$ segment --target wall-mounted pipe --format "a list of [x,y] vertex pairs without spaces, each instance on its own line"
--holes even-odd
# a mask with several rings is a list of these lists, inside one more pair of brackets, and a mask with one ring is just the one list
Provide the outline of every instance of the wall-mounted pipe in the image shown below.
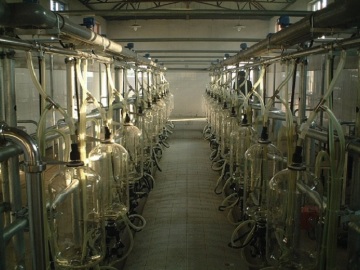
[[21,50],[28,51],[40,51],[52,53],[61,55],[81,57],[82,58],[93,59],[97,61],[106,63],[108,62],[112,62],[113,60],[107,57],[96,55],[92,53],[88,53],[76,50],[64,49],[46,45],[27,41],[13,38],[9,37],[0,37],[0,43],[1,47],[3,47]]
[[245,50],[221,62],[221,65],[232,65],[244,60],[257,56],[275,46],[279,45],[285,48],[296,44],[314,39],[323,35],[323,32],[313,31],[317,28],[326,28],[349,27],[360,24],[360,13],[357,11],[360,10],[360,1],[356,0],[346,0],[342,1],[338,1],[329,5],[327,8],[317,11],[288,27],[276,33],[269,36],[269,37]]
[[89,44],[87,45],[96,46],[100,51],[124,58],[133,60],[137,62],[151,65],[155,65],[152,61],[142,56],[138,56],[135,52],[123,47],[119,44],[88,29],[87,28],[74,23],[67,18],[59,14],[46,9],[39,4],[35,3],[9,3],[5,8],[11,16],[7,17],[0,17],[0,25],[8,27],[27,29],[50,29],[55,30],[55,34],[62,36],[66,39],[70,38],[79,42]]
[[33,261],[32,260],[33,269],[42,270],[47,270],[48,254],[47,241],[45,224],[46,220],[45,215],[45,206],[44,201],[42,177],[41,173],[45,170],[46,165],[42,162],[40,152],[33,138],[25,132],[21,130],[7,126],[5,123],[0,123],[0,135],[3,140],[11,142],[21,147],[24,154],[24,168],[26,172],[26,184],[28,203],[29,215],[28,217],[29,221],[31,244],[32,244],[31,248]]
[[[282,61],[314,55],[323,54],[333,50],[340,49],[355,49],[359,47],[360,43],[360,38],[356,37],[351,37],[353,38],[349,38],[326,44],[320,45],[315,47],[307,48],[301,50],[288,53],[282,53],[281,55],[267,59],[262,59],[243,65],[242,69],[257,67],[263,65],[267,65],[275,63]],[[229,71],[235,71],[239,68],[233,68]]]

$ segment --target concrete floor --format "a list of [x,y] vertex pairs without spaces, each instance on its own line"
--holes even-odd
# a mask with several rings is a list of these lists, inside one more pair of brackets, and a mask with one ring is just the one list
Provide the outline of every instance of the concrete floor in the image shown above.
[[221,212],[217,209],[223,199],[222,195],[216,195],[213,190],[219,173],[210,169],[211,161],[209,160],[210,150],[208,142],[202,139],[202,128],[206,123],[202,121],[189,121],[176,121],[174,132],[169,140],[170,148],[164,150],[160,165],[163,172],[157,172],[155,187],[150,193],[142,213],[147,222],[146,226],[142,231],[135,234],[134,245],[133,249],[126,261],[124,270],[160,270],[164,269],[175,270],[215,270],[228,269],[244,270],[248,269],[241,257],[239,250],[229,248],[228,245],[234,226],[227,221],[226,212]]

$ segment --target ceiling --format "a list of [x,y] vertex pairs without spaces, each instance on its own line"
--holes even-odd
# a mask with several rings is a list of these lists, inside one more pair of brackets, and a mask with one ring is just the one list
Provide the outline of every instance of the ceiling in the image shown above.
[[[108,22],[126,23],[130,25],[143,20],[167,20],[171,21],[176,20],[197,21],[197,25],[200,20],[217,20],[221,21],[228,20],[233,20],[232,25],[241,27],[237,31],[241,30],[243,26],[240,22],[252,20],[268,21],[272,18],[277,18],[283,15],[300,18],[309,14],[308,10],[298,10],[295,4],[309,2],[305,0],[244,0],[232,1],[228,0],[218,1],[167,1],[161,0],[157,1],[145,0],[79,0],[78,8],[59,12],[62,14],[72,16],[101,16]],[[211,37],[207,36],[200,36],[175,34],[167,35],[158,31],[152,36],[143,36],[139,32],[130,34],[123,32],[113,40],[123,45],[130,43],[135,43],[135,51],[141,55],[149,54],[170,69],[206,70],[216,61],[223,58],[225,54],[234,55],[240,50],[238,45],[245,43],[253,44],[265,38],[262,31],[260,36],[251,35],[230,37],[220,34]],[[257,32],[248,28],[245,31]],[[207,44],[204,47],[198,44]]]
[[292,7],[295,2],[305,0],[247,0],[229,1],[231,0],[215,1],[211,0],[205,1],[167,1],[162,0],[158,1],[144,0],[77,0],[84,6],[84,10],[71,10],[62,13],[70,15],[80,15],[89,14],[89,9],[95,15],[104,17],[107,21],[114,20],[132,20],[136,16],[137,19],[239,19],[240,16],[243,19],[268,19],[274,16],[286,15],[291,16],[298,16],[302,17],[309,13],[306,11],[292,10]]

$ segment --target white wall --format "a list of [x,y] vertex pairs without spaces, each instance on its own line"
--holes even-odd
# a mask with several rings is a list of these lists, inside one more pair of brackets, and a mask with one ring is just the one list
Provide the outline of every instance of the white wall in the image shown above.
[[[142,27],[135,32],[130,26],[135,20],[131,22],[109,22],[107,26],[107,37],[111,39],[126,38],[130,43],[132,38],[169,38],[173,37],[182,38],[261,38],[265,38],[269,31],[268,22],[263,20],[253,21],[214,20],[177,20],[167,21],[163,20],[137,21]],[[167,66],[170,70],[166,72],[166,78],[170,84],[170,88],[175,97],[175,107],[172,113],[173,118],[201,117],[205,115],[202,109],[202,96],[210,80],[208,71],[171,71],[171,65]],[[135,43],[135,50],[144,50],[148,49],[167,50],[240,50],[240,42],[154,42]],[[238,22],[247,27],[238,32],[234,27]],[[196,68],[199,66],[192,66],[184,63],[176,66],[182,68]],[[214,61],[221,58],[225,55],[221,53],[218,57],[214,57]],[[249,47],[253,43],[248,43]],[[126,46],[126,43],[121,44]]]
[[166,77],[170,84],[170,89],[174,96],[174,109],[172,113],[171,118],[179,118],[200,117],[204,117],[205,115],[202,108],[202,97],[205,91],[207,85],[209,81],[209,74],[206,72],[196,72],[192,71],[174,72],[169,71]]
[[[133,21],[114,21],[108,22],[107,29],[107,37],[111,39],[128,39],[130,43],[132,38],[194,38],[265,38],[268,32],[268,22],[260,20],[254,21],[240,21],[241,24],[247,27],[239,32],[233,27],[239,22],[232,20],[173,20],[169,21],[163,20],[139,20],[135,22],[143,27],[135,31],[130,27],[135,21]],[[208,50],[208,49],[240,50],[239,42],[187,42],[140,42],[135,44],[135,50],[154,49],[199,49]],[[123,45],[127,45],[124,41]]]
[[[39,98],[39,94],[31,79],[29,70],[25,67],[24,57],[21,51],[16,53],[15,74],[15,87],[17,111],[17,120],[33,120],[37,122],[40,120]],[[67,99],[68,91],[67,87],[65,66],[63,57],[55,55],[54,60],[55,64],[54,68],[53,85],[53,94],[52,98],[63,108],[66,110],[67,106]],[[99,67],[98,63],[89,61],[88,68],[89,73],[87,80],[88,89],[92,94],[96,98],[100,101],[100,88]],[[46,91],[50,96],[51,90],[49,66],[50,61],[48,57],[45,57],[46,65]],[[26,131],[31,134],[36,132],[36,126],[32,124],[21,124],[18,125],[25,127]],[[33,62],[36,76],[38,76],[38,67],[35,52],[33,55]],[[48,114],[47,121],[47,126],[52,126],[53,124],[51,114]],[[105,75],[102,71],[102,88],[106,88],[105,81]],[[58,113],[55,116],[56,120],[64,118]],[[88,111],[94,109],[94,106],[89,106]]]

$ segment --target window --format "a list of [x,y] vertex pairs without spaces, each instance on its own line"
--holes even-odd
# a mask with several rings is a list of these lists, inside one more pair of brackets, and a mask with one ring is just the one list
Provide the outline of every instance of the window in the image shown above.
[[64,2],[54,0],[50,0],[50,9],[53,11],[64,11],[66,6]]
[[327,5],[327,0],[314,0],[309,3],[309,7],[311,11],[315,11],[325,8]]

